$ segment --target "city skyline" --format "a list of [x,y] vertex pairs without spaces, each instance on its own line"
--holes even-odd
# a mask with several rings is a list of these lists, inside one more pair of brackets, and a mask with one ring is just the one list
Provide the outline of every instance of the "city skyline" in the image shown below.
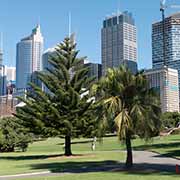
[[[138,62],[140,68],[150,68],[152,64],[151,59],[151,27],[152,23],[161,19],[161,15],[159,11],[159,0],[152,0],[148,2],[141,0],[137,0],[133,1],[129,0],[101,1],[94,1],[94,3],[81,0],[74,2],[71,0],[61,3],[59,1],[55,0],[54,3],[40,0],[25,1],[19,0],[16,1],[4,0],[2,2],[3,9],[0,13],[1,17],[0,31],[3,32],[4,40],[4,64],[10,66],[15,66],[16,48],[16,44],[20,38],[24,36],[39,22],[40,22],[45,39],[45,49],[46,49],[55,45],[68,35],[68,15],[71,10],[72,17],[72,32],[76,33],[78,45],[78,49],[80,49],[80,54],[88,56],[89,61],[99,63],[101,62],[101,35],[100,30],[102,26],[102,21],[106,16],[117,12],[118,8],[120,12],[126,11],[132,12],[136,22],[138,36]],[[178,11],[178,9],[168,9],[165,14],[168,15],[174,12]],[[166,3],[178,4],[178,0],[172,0]],[[91,34],[93,35],[87,38],[87,34]],[[46,12],[52,9],[51,14]]]

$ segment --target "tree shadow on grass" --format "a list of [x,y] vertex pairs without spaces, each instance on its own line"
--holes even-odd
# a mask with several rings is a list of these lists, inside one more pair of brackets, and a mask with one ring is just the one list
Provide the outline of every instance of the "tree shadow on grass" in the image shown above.
[[135,163],[132,169],[126,169],[123,163],[116,161],[95,161],[87,162],[89,161],[81,162],[76,162],[71,161],[67,162],[64,162],[60,163],[60,162],[51,163],[47,163],[35,164],[31,165],[31,169],[47,170],[51,171],[53,173],[81,173],[100,172],[119,172],[131,174],[142,174],[140,175],[147,174],[159,174],[174,175],[175,173],[175,165],[167,164],[161,164],[141,163]]
[[174,142],[170,143],[165,143],[151,144],[139,145],[141,146],[136,146],[132,149],[137,150],[142,150],[151,149],[149,148],[153,149],[168,148],[175,148],[180,147],[180,142]]
[[[1,155],[0,160],[12,160],[16,161],[23,160],[39,160],[43,159],[41,160],[51,158],[63,157],[65,155],[61,154],[55,154],[53,155],[28,155],[14,156],[2,156]],[[81,156],[80,154],[79,156]]]
[[176,159],[179,159],[180,157],[180,149],[179,150],[175,150],[167,151],[168,152],[161,154],[155,156],[158,157],[176,157],[174,158],[179,157],[179,158]]
[[54,159],[67,159],[65,160],[70,159],[79,158],[83,157],[82,158],[92,157],[95,155],[92,153],[88,153],[90,154],[73,154],[73,155],[68,157],[63,154],[57,154],[41,155],[29,155],[13,156],[2,156],[1,155],[0,160],[10,160],[15,161],[30,160],[39,160]]
[[[70,143],[72,144],[85,144],[92,143],[92,140],[84,140],[82,141],[76,141]],[[58,145],[64,145],[64,143],[57,143],[59,144],[55,144]]]

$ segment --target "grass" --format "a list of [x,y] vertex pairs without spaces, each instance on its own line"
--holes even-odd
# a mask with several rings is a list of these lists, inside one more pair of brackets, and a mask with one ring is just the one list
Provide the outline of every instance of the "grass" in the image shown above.
[[170,136],[163,137],[159,138],[159,137],[156,138],[152,141],[147,144],[143,144],[141,140],[138,139],[138,140],[133,141],[133,146],[135,150],[148,150],[156,152],[161,154],[165,156],[172,157],[180,158],[180,135],[172,135]]
[[[62,149],[64,141],[61,139],[55,138],[44,141],[38,142],[31,144],[27,152],[5,153],[0,154],[0,175],[6,175],[24,173],[44,171],[50,170],[52,172],[68,172],[85,168],[87,173],[80,172],[74,175],[64,175],[56,177],[46,177],[38,178],[38,180],[62,180],[60,179],[73,180],[80,179],[80,178],[89,180],[93,179],[104,180],[114,179],[112,180],[121,179],[128,180],[132,178],[135,180],[143,179],[148,180],[152,179],[155,180],[164,179],[162,180],[171,179],[176,179],[180,177],[172,174],[150,173],[135,173],[113,172],[103,172],[103,168],[102,170],[101,167],[108,165],[120,166],[125,160],[125,156],[124,152],[120,152],[125,148],[118,140],[117,137],[109,137],[104,139],[102,143],[97,143],[97,147],[95,152],[91,152],[91,144],[90,139],[77,139],[73,140],[72,149],[74,154],[77,154],[78,156],[71,158],[66,158],[62,156],[64,150]],[[180,157],[179,151],[180,149],[180,135],[174,135],[170,136],[161,138],[156,138],[148,144],[144,144],[142,140],[137,139],[133,141],[133,145],[134,149],[139,150],[145,149],[146,150],[152,150],[160,153],[167,156],[171,156]],[[32,178],[28,180],[34,180]]]
[[[45,177],[39,178],[38,176],[38,180],[132,180],[168,180],[179,180],[179,176],[178,175],[174,175],[152,174],[135,174],[117,173],[111,173],[101,172],[99,173],[91,173],[71,175],[66,175],[55,177]],[[20,179],[23,180],[37,180],[37,176],[36,178],[30,178]]]
[[[67,168],[73,163],[76,168],[77,168],[87,162],[91,162],[95,161],[97,163],[105,163],[110,160],[113,161],[121,160],[124,161],[124,154],[121,152],[116,152],[112,153],[103,151],[103,146],[98,144],[98,149],[101,150],[94,153],[90,150],[91,145],[90,141],[89,143],[77,143],[81,141],[79,140],[74,140],[75,144],[72,145],[73,153],[78,154],[80,155],[76,158],[70,158],[60,157],[63,153],[62,144],[63,144],[63,140],[56,138],[52,139],[49,139],[45,141],[40,142],[36,142],[30,145],[28,151],[24,153],[20,152],[12,153],[2,153],[0,157],[0,175],[2,175],[7,174],[5,175],[13,174],[31,172],[44,171],[49,170],[50,166],[52,171],[55,171],[57,164],[58,166],[57,172],[58,171],[62,171]],[[78,162],[77,166],[78,167],[75,166],[76,162]],[[70,162],[72,163],[67,163],[65,162]],[[115,144],[118,144],[118,140],[117,143]],[[87,138],[86,141],[88,140]]]

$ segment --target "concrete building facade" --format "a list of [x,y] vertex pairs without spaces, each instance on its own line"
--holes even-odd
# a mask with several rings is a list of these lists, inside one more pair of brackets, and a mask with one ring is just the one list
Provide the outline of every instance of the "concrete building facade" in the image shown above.
[[157,93],[158,93],[160,98],[161,108],[162,112],[179,112],[179,89],[178,76],[178,72],[177,70],[166,67],[164,67],[160,68],[152,69],[145,71],[145,74],[148,80],[149,84],[149,88],[151,88],[155,89]]
[[16,79],[16,68],[15,67],[11,67],[5,66],[5,76],[7,77],[7,81],[15,81]]
[[133,73],[137,72],[137,32],[134,19],[133,20],[132,14],[127,12],[122,12],[124,13],[119,13],[110,17],[106,18],[103,22],[103,27],[101,31],[101,45],[102,67],[102,74],[105,75],[106,69],[120,66],[121,64],[125,64]]

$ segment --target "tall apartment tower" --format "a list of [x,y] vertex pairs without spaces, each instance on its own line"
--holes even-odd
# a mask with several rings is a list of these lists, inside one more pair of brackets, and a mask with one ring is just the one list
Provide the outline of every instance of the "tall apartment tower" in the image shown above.
[[107,18],[103,21],[103,27],[101,31],[101,35],[102,67],[102,74],[105,75],[106,71],[107,68],[111,68],[120,66],[121,64],[125,64],[134,74],[137,70],[137,32],[134,19],[133,20],[132,14],[127,12],[119,13],[117,14]]
[[[165,18],[165,55],[166,65],[170,68],[176,69],[178,70],[179,80],[179,89],[180,87],[180,13],[177,13]],[[161,21],[159,22],[157,22],[152,25],[152,56],[153,68],[158,68],[163,66],[164,57],[163,54],[163,22]]]
[[164,67],[160,68],[152,69],[145,71],[145,74],[147,78],[149,84],[149,88],[151,88],[155,89],[158,94],[159,94],[161,106],[161,109],[163,113],[166,112],[179,112],[179,89],[178,76],[178,72],[177,70],[166,67]]
[[28,88],[28,84],[31,80],[31,77],[34,71],[40,71],[42,68],[42,63],[43,43],[43,37],[40,30],[40,25],[38,25],[32,30],[32,34],[29,36],[25,38],[21,39],[21,40],[17,45],[16,67],[16,90],[18,91],[22,91]]

